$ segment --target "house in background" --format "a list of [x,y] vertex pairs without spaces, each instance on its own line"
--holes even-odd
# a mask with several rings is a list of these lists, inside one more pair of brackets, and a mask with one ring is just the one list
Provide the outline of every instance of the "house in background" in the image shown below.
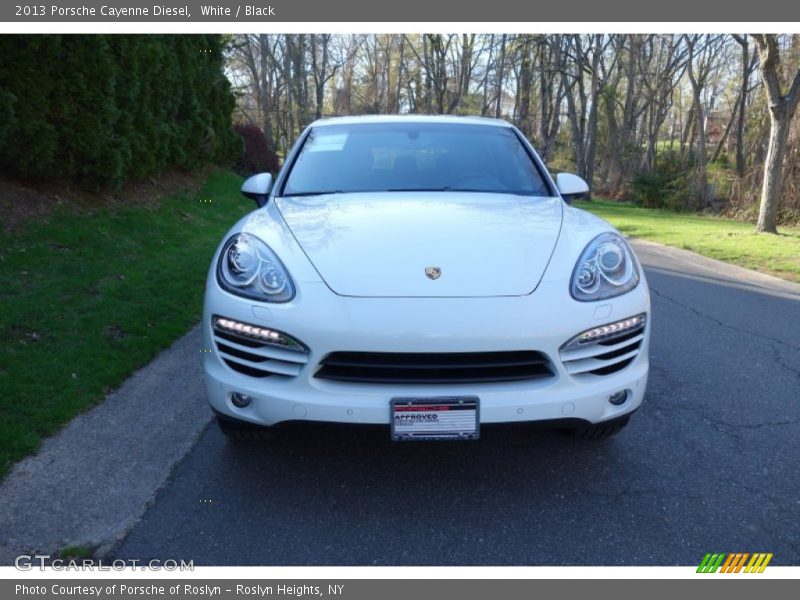
[[[726,131],[731,121],[731,112],[728,110],[720,110],[710,109],[705,114],[705,122],[704,126],[706,135],[706,140],[708,145],[714,147],[725,137]],[[725,142],[725,148],[729,150],[735,147],[737,132],[731,123]]]

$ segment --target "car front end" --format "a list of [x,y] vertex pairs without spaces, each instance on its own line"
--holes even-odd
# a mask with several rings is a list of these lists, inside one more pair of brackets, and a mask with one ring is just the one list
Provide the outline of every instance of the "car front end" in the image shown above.
[[327,195],[293,198],[274,193],[269,202],[237,223],[217,250],[207,279],[203,320],[205,378],[211,406],[222,422],[262,428],[298,421],[386,425],[395,431],[396,420],[404,416],[396,403],[426,401],[425,410],[442,398],[439,415],[455,415],[452,402],[472,404],[477,424],[467,437],[478,437],[478,426],[499,423],[532,422],[559,424],[582,430],[625,421],[641,405],[647,383],[651,301],[641,266],[626,241],[605,222],[565,203],[556,195],[529,204],[517,195],[454,193],[399,191],[377,198],[374,194]]

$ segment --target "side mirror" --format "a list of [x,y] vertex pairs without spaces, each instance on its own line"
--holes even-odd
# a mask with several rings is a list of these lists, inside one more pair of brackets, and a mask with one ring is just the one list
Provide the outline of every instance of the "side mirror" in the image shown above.
[[559,173],[556,177],[556,185],[561,195],[566,202],[569,203],[576,198],[581,196],[589,191],[589,186],[582,178],[576,175],[568,173]]
[[249,178],[244,182],[241,188],[241,193],[246,197],[254,200],[259,208],[265,206],[267,203],[272,183],[272,175],[269,173],[260,173]]

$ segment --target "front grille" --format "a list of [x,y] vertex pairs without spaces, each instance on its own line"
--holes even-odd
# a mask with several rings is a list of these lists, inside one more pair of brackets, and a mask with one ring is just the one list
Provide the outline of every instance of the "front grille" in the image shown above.
[[517,381],[552,377],[553,373],[546,355],[535,351],[510,351],[506,352],[460,353],[384,353],[362,352],[336,352],[326,355],[314,377],[331,380],[362,383],[412,384],[479,383]]
[[574,340],[568,343],[561,349],[560,356],[562,362],[568,373],[572,375],[607,375],[618,372],[630,364],[639,353],[645,335],[646,319],[642,318],[639,322],[616,333],[602,336],[598,341],[591,341],[587,343],[575,343]]
[[303,348],[289,349],[243,334],[224,329],[215,322],[213,333],[216,348],[225,364],[235,371],[252,377],[261,378],[275,375],[282,376],[297,376],[308,360],[307,351]]

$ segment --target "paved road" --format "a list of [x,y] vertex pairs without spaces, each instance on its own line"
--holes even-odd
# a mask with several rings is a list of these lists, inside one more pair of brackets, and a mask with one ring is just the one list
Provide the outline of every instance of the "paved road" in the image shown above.
[[774,564],[800,564],[800,294],[795,286],[777,284],[756,276],[741,282],[740,271],[684,253],[637,244],[653,293],[651,377],[645,404],[624,432],[610,441],[577,443],[550,431],[486,430],[479,444],[391,445],[383,429],[352,432],[313,431],[275,448],[256,444],[239,447],[229,444],[214,426],[210,426],[114,556],[132,558],[193,558],[197,564],[263,565],[614,564],[696,564],[706,551],[774,551]]

